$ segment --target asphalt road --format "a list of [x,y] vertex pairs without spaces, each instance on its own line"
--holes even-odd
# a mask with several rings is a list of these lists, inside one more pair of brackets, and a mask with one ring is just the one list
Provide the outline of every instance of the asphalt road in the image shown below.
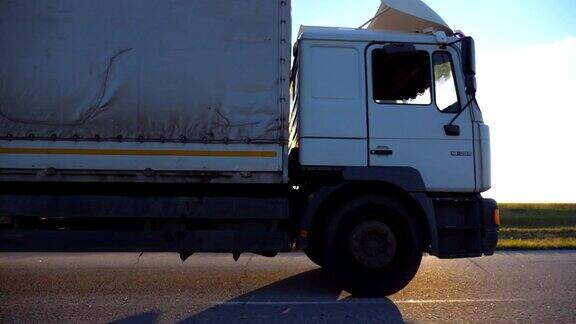
[[236,264],[230,255],[195,255],[183,264],[176,254],[145,254],[139,259],[137,254],[0,254],[0,322],[105,322],[128,323],[177,322],[210,323],[272,323],[277,322],[328,323],[434,322],[576,322],[576,251],[551,252],[501,252],[495,256],[477,259],[445,260],[426,256],[417,277],[405,290],[389,298],[357,298],[329,287],[317,267],[301,254],[286,254],[272,259],[244,254]]

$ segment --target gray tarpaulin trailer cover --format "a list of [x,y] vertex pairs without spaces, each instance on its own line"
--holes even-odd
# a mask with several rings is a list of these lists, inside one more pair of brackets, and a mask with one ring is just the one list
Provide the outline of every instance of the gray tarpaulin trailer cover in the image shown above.
[[[288,136],[286,124],[289,107],[290,31],[290,1],[252,0],[235,1],[217,0],[174,1],[154,0],[63,0],[59,1],[42,0],[38,1],[0,1],[0,146],[4,151],[0,158],[0,169],[32,169],[36,168],[130,170],[149,168],[161,170],[282,171],[282,160],[270,163],[202,162],[200,158],[213,158],[216,153],[204,153],[206,147],[224,151],[256,151],[253,156],[274,154],[277,159],[282,159],[282,149]],[[194,144],[204,146],[204,151],[194,161],[184,154],[175,162],[157,161],[149,158],[156,155],[149,150],[164,149],[199,150]],[[55,157],[47,158],[39,153],[69,153],[66,157],[85,154],[98,155],[94,148],[104,149],[100,165],[88,162],[66,163]],[[148,164],[128,165],[112,149],[135,149],[147,150]],[[272,149],[250,147],[260,144],[275,145]],[[111,147],[111,141],[124,143],[119,147]],[[168,146],[170,143],[189,144],[181,147]],[[243,157],[239,154],[229,154],[233,158]],[[217,143],[228,146],[210,146]]]

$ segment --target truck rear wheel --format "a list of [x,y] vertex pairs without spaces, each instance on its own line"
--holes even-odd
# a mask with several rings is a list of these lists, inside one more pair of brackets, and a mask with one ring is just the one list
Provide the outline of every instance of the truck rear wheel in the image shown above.
[[397,292],[404,288],[414,277],[420,265],[423,253],[420,234],[415,221],[409,211],[397,201],[386,197],[375,195],[367,195],[355,199],[337,208],[326,230],[324,250],[324,268],[332,279],[341,287],[354,295],[365,296],[386,296]]

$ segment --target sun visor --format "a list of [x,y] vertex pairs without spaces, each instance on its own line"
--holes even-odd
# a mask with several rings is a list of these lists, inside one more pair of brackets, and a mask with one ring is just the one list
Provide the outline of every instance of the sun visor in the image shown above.
[[433,30],[434,31],[444,31],[447,35],[452,36],[453,31],[440,16],[423,2],[419,0],[382,0],[382,3],[377,13],[377,17],[372,21],[368,28],[370,29],[381,30],[381,29],[405,32],[421,32]]

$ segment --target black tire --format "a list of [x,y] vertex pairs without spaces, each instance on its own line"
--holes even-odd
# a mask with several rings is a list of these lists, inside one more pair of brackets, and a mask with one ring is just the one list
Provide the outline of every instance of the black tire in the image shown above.
[[401,290],[410,283],[417,272],[421,262],[423,251],[420,232],[414,219],[407,208],[397,201],[388,197],[377,195],[367,195],[357,197],[335,209],[326,229],[323,261],[325,270],[331,278],[339,287],[357,296],[388,296]]

